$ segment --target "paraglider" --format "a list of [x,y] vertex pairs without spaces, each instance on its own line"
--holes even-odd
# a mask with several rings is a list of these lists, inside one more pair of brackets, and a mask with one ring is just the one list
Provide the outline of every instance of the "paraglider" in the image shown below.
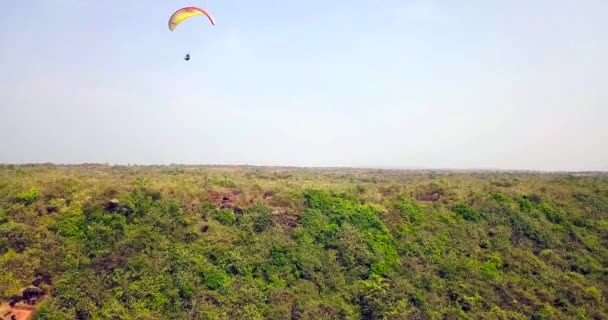
[[[201,15],[206,16],[212,25],[215,25],[215,20],[212,15],[211,15],[206,11],[200,8],[194,7],[186,7],[176,11],[170,18],[168,25],[170,31],[175,31],[178,25],[184,21],[192,17]],[[190,61],[190,55],[191,54],[187,53],[184,59],[186,61]]]
[[174,31],[180,23],[194,16],[202,15],[206,16],[213,26],[215,23],[215,19],[209,13],[202,9],[195,7],[188,7],[177,10],[170,18],[169,23],[169,30]]

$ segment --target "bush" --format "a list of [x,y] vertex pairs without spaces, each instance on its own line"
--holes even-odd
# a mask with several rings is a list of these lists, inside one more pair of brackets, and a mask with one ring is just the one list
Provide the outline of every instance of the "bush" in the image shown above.
[[41,195],[39,189],[38,189],[34,187],[27,191],[20,193],[17,195],[17,199],[21,202],[27,205],[31,204],[39,200]]
[[555,317],[555,312],[553,307],[549,305],[546,304],[541,307],[538,311],[537,310],[533,316],[532,314],[532,319],[535,320],[554,319]]
[[503,267],[503,262],[502,257],[498,254],[494,254],[488,258],[487,261],[483,263],[481,267],[481,271],[484,276],[488,278],[493,279],[497,278],[501,273],[501,271]]
[[205,271],[204,271],[202,275],[204,285],[208,288],[212,290],[217,290],[222,288],[225,286],[227,279],[225,275],[223,273],[213,269],[209,269]]
[[530,212],[532,209],[534,205],[532,202],[526,199],[521,199],[519,203],[520,205],[520,210],[522,210],[524,212]]
[[503,193],[499,192],[495,192],[497,193],[493,193],[491,196],[493,200],[499,203],[507,203],[510,199],[508,196]]
[[0,225],[8,223],[10,220],[9,216],[1,209],[0,210]]
[[3,254],[8,249],[12,249],[18,253],[22,253],[34,243],[35,237],[31,230],[26,225],[10,222],[0,225],[0,254]]
[[394,206],[400,213],[403,218],[407,219],[410,223],[414,224],[418,224],[422,222],[424,218],[424,214],[422,208],[416,203],[412,200],[402,195],[397,200]]
[[2,272],[0,275],[0,299],[7,299],[14,295],[18,294],[21,288],[21,284],[19,280],[12,275],[14,274],[10,273]]
[[549,242],[543,232],[536,228],[532,223],[518,212],[511,212],[511,224],[516,234],[521,234],[533,241],[536,245],[542,249],[547,248]]
[[481,215],[479,211],[473,207],[465,203],[459,203],[452,208],[452,211],[463,218],[464,219],[468,221],[477,221],[481,220]]
[[547,204],[543,203],[538,207],[541,212],[545,215],[548,220],[556,224],[567,226],[568,224],[567,220],[564,215],[551,207]]
[[[358,303],[360,307],[360,311],[362,319],[392,319],[396,316],[405,316],[406,308],[408,302],[406,296],[394,287],[389,281],[385,281],[381,279],[376,278],[374,279],[360,281],[357,284],[358,291],[356,297]],[[422,306],[424,302],[422,297],[415,294],[418,305]]]
[[272,215],[270,211],[266,206],[257,204],[251,207],[246,210],[244,217],[247,215],[252,222],[252,227],[254,231],[259,233],[264,231],[270,228],[273,224]]
[[218,209],[212,212],[212,217],[219,222],[224,225],[232,225],[235,223],[236,219],[234,212],[230,209],[226,208],[224,209]]
[[522,197],[523,199],[532,203],[535,205],[539,205],[542,201],[542,199],[540,195],[534,194],[528,194],[530,195],[525,195]]
[[585,291],[586,297],[591,300],[599,304],[600,302],[601,304],[603,299],[601,291],[595,287],[591,286],[593,287],[588,287]]

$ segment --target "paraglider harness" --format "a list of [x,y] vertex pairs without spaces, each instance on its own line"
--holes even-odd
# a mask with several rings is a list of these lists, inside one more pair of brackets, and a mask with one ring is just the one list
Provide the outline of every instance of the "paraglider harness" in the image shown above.
[[190,54],[189,53],[187,54],[186,55],[185,57],[184,60],[189,61],[190,59]]

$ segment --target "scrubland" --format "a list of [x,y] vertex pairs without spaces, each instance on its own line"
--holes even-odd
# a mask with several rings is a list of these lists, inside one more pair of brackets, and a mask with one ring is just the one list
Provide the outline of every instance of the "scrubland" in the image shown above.
[[186,166],[113,166],[92,164],[73,166],[45,165],[0,165],[0,301],[25,304],[24,289],[44,294],[30,303],[35,307],[34,319],[608,319],[608,176],[600,173],[577,174],[555,173],[422,171]]

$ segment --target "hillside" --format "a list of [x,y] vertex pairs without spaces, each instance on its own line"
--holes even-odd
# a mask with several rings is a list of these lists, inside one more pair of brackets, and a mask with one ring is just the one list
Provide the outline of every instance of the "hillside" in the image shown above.
[[280,168],[168,166],[135,167],[92,165],[70,166],[37,165],[25,166],[0,165],[0,302],[34,305],[36,319],[608,319],[608,176],[600,174],[564,174]]

